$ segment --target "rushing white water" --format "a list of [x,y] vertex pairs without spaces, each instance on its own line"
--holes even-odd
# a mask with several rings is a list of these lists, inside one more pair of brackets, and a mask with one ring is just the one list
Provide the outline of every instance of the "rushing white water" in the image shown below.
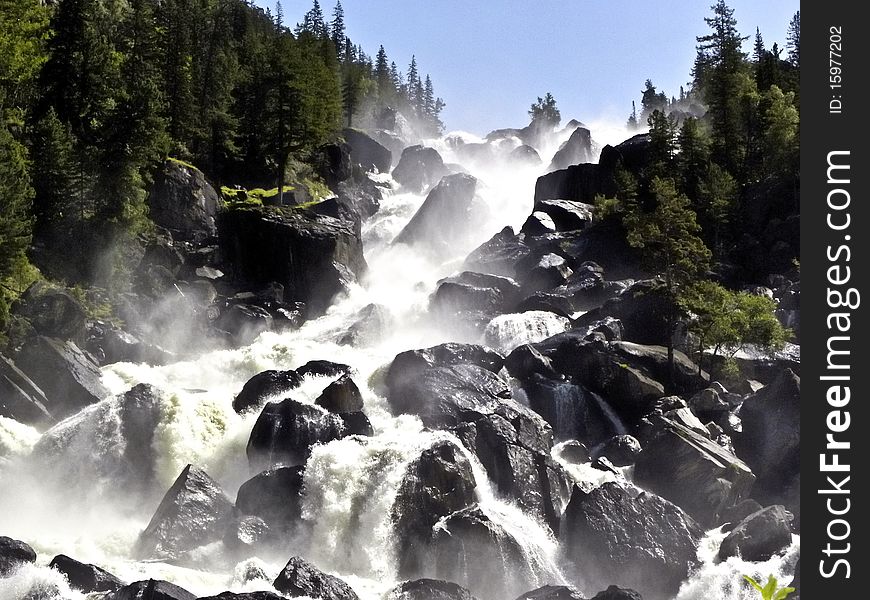
[[[36,430],[0,416],[0,534],[28,541],[39,554],[38,565],[27,566],[0,582],[0,600],[18,600],[35,585],[47,599],[83,600],[47,563],[59,552],[103,567],[127,582],[150,578],[170,580],[198,595],[272,589],[271,584],[289,556],[253,558],[234,565],[214,547],[206,550],[198,568],[134,560],[129,553],[164,492],[188,462],[204,468],[233,500],[240,484],[252,476],[244,450],[258,411],[237,415],[231,401],[250,377],[264,370],[297,368],[311,360],[325,359],[351,365],[376,435],[366,439],[349,438],[314,447],[304,474],[303,518],[311,527],[294,545],[293,551],[348,582],[364,600],[377,600],[396,583],[397,569],[390,511],[408,464],[439,439],[453,439],[470,461],[477,483],[477,501],[484,514],[518,542],[529,570],[521,575],[530,588],[575,580],[561,565],[557,543],[549,530],[514,504],[497,496],[479,460],[448,433],[426,431],[417,417],[392,416],[381,393],[384,366],[399,352],[449,341],[486,341],[506,352],[519,345],[537,341],[564,330],[569,321],[546,312],[505,315],[492,320],[484,336],[475,337],[428,317],[429,299],[439,279],[459,271],[466,253],[509,224],[517,230],[532,210],[535,180],[545,169],[560,140],[541,153],[545,164],[535,167],[463,161],[456,141],[480,142],[464,133],[428,142],[439,150],[447,163],[459,163],[482,181],[480,195],[490,208],[488,221],[477,223],[473,233],[439,261],[402,245],[390,244],[424,201],[426,196],[395,191],[386,193],[379,212],[362,227],[369,271],[364,280],[339,297],[325,315],[285,334],[265,333],[245,348],[208,352],[197,358],[165,366],[121,363],[103,368],[103,383],[116,395],[144,382],[162,390],[153,442],[153,491],[133,497],[117,480],[127,467],[117,398],[91,406],[42,436]],[[745,567],[736,559],[714,566],[704,555],[704,566],[681,593],[680,599],[743,600],[742,592],[722,592],[724,579]],[[375,303],[388,313],[390,326],[356,347],[339,343],[361,310]],[[555,449],[553,454],[579,484],[596,486],[619,477],[584,465],[568,464]],[[330,379],[310,376],[288,395],[301,402],[314,402]],[[618,432],[625,429],[603,402],[600,407]],[[519,144],[518,139],[500,141],[507,149]],[[40,446],[58,446],[55,452],[40,453]]]

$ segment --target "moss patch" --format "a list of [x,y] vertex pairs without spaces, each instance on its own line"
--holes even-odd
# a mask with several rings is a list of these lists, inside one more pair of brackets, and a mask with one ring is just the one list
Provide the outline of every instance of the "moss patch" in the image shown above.
[[167,157],[168,161],[197,171],[201,171],[197,167],[192,164],[177,158],[171,157]]

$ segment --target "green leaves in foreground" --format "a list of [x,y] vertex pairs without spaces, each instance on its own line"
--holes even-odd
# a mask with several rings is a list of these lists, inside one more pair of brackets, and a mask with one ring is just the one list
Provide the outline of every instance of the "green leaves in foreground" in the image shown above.
[[744,575],[744,579],[751,584],[754,588],[760,592],[762,600],[785,600],[796,588],[788,587],[779,588],[777,578],[771,574],[765,586],[763,586],[748,575]]

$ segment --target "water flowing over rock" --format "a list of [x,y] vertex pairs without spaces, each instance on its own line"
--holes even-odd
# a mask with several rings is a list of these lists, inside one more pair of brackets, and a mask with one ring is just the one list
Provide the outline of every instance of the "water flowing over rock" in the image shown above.
[[279,465],[291,466],[304,464],[312,446],[318,443],[324,443],[344,437],[345,433],[343,422],[339,416],[330,413],[319,407],[288,398],[280,402],[270,402],[264,407],[251,432],[247,447],[247,454],[250,466],[254,472]]
[[646,598],[654,600],[673,597],[696,561],[696,549],[704,532],[693,519],[676,506],[654,494],[630,490],[616,483],[607,483],[587,493],[576,487],[568,505],[561,535],[567,554],[587,580],[602,586],[613,583],[638,590]]
[[95,499],[117,486],[122,486],[128,498],[135,503],[148,493],[153,483],[155,454],[153,441],[163,413],[164,396],[158,389],[146,384],[139,384],[124,394],[90,406],[45,432],[35,446],[31,456],[43,466],[45,476],[71,489],[76,489],[82,497]]
[[392,152],[360,130],[347,128],[341,132],[350,149],[350,157],[352,162],[364,171],[371,171],[376,170],[382,173],[388,173],[392,165]]
[[570,328],[570,319],[552,313],[548,311],[528,311],[520,313],[503,314],[495,317],[488,323],[484,331],[484,336],[487,344],[500,350],[510,352],[520,345],[541,341]]
[[435,149],[416,145],[404,149],[401,154],[401,158],[392,173],[393,178],[399,183],[410,190],[419,193],[439,182],[444,175],[448,172],[440,155]]
[[36,553],[27,543],[4,536],[0,536],[0,577],[4,577],[18,566],[24,563],[34,563],[37,557]]
[[170,159],[165,162],[162,170],[158,172],[153,186],[147,200],[150,217],[159,225],[171,231],[174,237],[179,240],[200,241],[216,234],[216,216],[221,202],[218,194],[199,169]]
[[423,572],[430,551],[429,547],[434,528],[441,519],[470,506],[476,501],[475,489],[476,483],[471,466],[459,448],[451,441],[441,441],[421,453],[420,457],[410,464],[399,489],[391,512],[396,534],[400,577],[412,577]]
[[386,596],[386,600],[477,600],[468,589],[451,582],[426,578],[403,582],[391,590]]
[[336,295],[346,290],[348,285],[364,274],[367,268],[359,235],[352,222],[299,210],[285,211],[240,208],[224,211],[219,217],[219,228],[221,247],[233,269],[233,277],[262,285],[275,281],[285,286],[285,294],[292,300],[305,302],[311,315],[321,315]]
[[132,583],[117,590],[107,595],[104,600],[196,600],[196,596],[184,589],[176,585],[166,581],[150,579]]
[[440,255],[448,256],[456,251],[457,246],[464,246],[487,209],[484,205],[475,199],[478,183],[475,177],[465,174],[455,174],[443,178],[429,193],[424,203],[394,240],[393,244],[407,244]]
[[93,592],[113,592],[122,588],[125,584],[119,579],[107,571],[95,565],[83,563],[61,554],[54,557],[48,566],[55,569],[64,574],[72,587],[86,593]]
[[238,414],[260,406],[270,397],[286,393],[296,388],[301,384],[302,376],[294,370],[279,371],[273,370],[269,370],[259,373],[248,380],[233,401],[233,408]]
[[106,398],[109,394],[101,382],[99,368],[93,357],[79,348],[74,342],[40,336],[28,339],[15,359],[17,364],[26,366],[24,371],[29,377],[45,394],[48,403],[46,407],[53,417],[59,420],[67,417],[84,407]]
[[54,421],[46,406],[50,403],[40,388],[9,359],[0,354],[0,416],[7,417],[26,424],[41,424],[50,423]]
[[659,434],[645,445],[635,464],[635,482],[673,502],[685,510],[701,523],[712,526],[723,509],[735,504],[748,495],[755,481],[755,476],[745,463],[718,444],[692,430],[663,417],[664,422]]
[[718,556],[722,561],[733,556],[738,556],[748,561],[764,561],[786,549],[791,543],[791,535],[790,524],[792,517],[782,505],[774,505],[756,512],[743,519],[729,534],[721,543]]
[[184,553],[221,539],[235,515],[235,507],[216,482],[202,470],[188,464],[165,495],[148,525],[138,539],[135,553],[142,557],[177,559],[182,557]]
[[298,523],[302,515],[302,502],[304,466],[274,468],[262,472],[240,485],[235,504],[236,509],[243,514],[261,517],[267,525],[279,531],[289,530]]
[[275,581],[274,586],[276,590],[291,597],[306,596],[315,600],[358,600],[357,594],[344,582],[338,578],[322,572],[314,566],[299,557],[293,557],[288,562]]

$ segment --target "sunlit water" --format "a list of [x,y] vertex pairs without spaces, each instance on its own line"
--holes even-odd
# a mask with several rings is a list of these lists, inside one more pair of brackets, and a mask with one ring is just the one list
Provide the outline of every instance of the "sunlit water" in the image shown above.
[[[363,235],[369,271],[364,280],[336,300],[326,315],[286,334],[265,333],[245,348],[208,352],[195,359],[164,366],[122,363],[103,368],[103,383],[116,395],[140,383],[149,383],[163,392],[153,444],[153,488],[132,497],[119,480],[125,441],[120,432],[117,398],[87,408],[42,436],[34,429],[0,416],[0,534],[28,541],[39,554],[38,564],[25,566],[10,578],[0,580],[0,600],[17,600],[32,588],[42,590],[44,598],[82,599],[57,573],[44,566],[58,553],[100,565],[127,582],[150,578],[170,580],[198,595],[268,589],[289,556],[254,558],[237,564],[224,556],[218,544],[202,549],[194,567],[131,559],[131,549],[165,491],[187,463],[197,464],[218,481],[231,499],[250,476],[245,449],[257,412],[237,415],[231,401],[250,377],[264,370],[297,368],[310,360],[325,359],[351,365],[376,436],[366,439],[350,438],[315,447],[306,465],[302,518],[312,526],[304,539],[294,540],[294,552],[346,580],[364,600],[379,598],[396,583],[396,559],[390,511],[408,464],[426,448],[449,434],[426,431],[415,416],[392,416],[381,394],[383,370],[397,353],[449,341],[487,342],[504,352],[565,330],[570,323],[550,313],[500,316],[479,336],[429,317],[427,307],[438,280],[459,270],[466,253],[509,224],[517,231],[532,209],[535,182],[569,131],[546,148],[540,168],[467,163],[462,166],[480,179],[479,196],[490,207],[490,217],[473,228],[473,233],[437,260],[406,246],[390,244],[426,198],[396,190],[386,193],[379,213],[364,225]],[[549,530],[511,503],[497,496],[477,458],[466,452],[476,477],[478,502],[485,514],[519,542],[529,565],[528,588],[575,581],[559,557],[558,546]],[[734,583],[743,574],[776,572],[784,581],[798,541],[785,558],[762,565],[747,565],[735,558],[716,566],[711,559],[721,535],[712,531],[700,549],[703,566],[678,599],[742,600],[746,597]],[[359,348],[338,343],[361,310],[372,303],[388,310],[392,325]],[[571,476],[588,489],[619,476],[562,461]],[[330,380],[311,376],[288,395],[301,402],[313,402]],[[453,149],[456,140],[481,141],[462,132],[431,141],[448,163],[460,163]],[[604,128],[600,139],[593,127],[593,138],[615,144],[629,135]],[[516,139],[500,142],[509,148],[520,144]],[[62,450],[47,452],[41,448],[58,444]],[[386,175],[379,179],[394,186]]]

